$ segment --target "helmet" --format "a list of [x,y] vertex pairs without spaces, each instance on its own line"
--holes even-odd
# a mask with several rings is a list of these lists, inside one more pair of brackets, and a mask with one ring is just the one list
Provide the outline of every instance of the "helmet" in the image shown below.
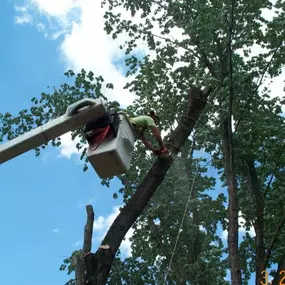
[[159,117],[154,109],[150,109],[149,114],[149,115],[155,119],[157,125],[158,123],[159,125],[159,119],[160,121]]

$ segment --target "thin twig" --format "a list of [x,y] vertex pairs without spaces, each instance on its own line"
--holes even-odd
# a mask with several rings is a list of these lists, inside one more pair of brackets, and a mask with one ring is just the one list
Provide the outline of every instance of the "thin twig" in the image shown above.
[[191,49],[190,49],[186,47],[182,44],[178,42],[178,41],[174,39],[170,39],[170,38],[155,34],[151,33],[153,37],[155,37],[165,40],[167,42],[169,42],[177,46],[178,47],[182,48],[190,52],[191,54],[199,59],[200,59],[200,56]]

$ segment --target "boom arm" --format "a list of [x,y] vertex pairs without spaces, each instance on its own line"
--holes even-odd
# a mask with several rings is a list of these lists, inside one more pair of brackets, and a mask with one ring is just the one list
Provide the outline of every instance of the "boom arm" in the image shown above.
[[70,131],[72,131],[85,124],[89,122],[97,119],[105,115],[107,111],[104,104],[105,104],[104,100],[100,99],[95,99],[85,98],[73,104],[68,107],[66,113],[60,117],[49,122],[32,130],[9,141],[1,145],[0,146],[0,164],[16,157],[30,150],[49,142],[49,141],[58,137]]

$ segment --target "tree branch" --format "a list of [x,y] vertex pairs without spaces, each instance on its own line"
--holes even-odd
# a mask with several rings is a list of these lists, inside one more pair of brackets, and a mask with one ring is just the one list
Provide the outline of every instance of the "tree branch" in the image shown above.
[[237,131],[238,128],[241,121],[243,117],[242,117],[249,104],[256,92],[257,92],[263,81],[263,79],[274,58],[277,53],[278,49],[279,50],[283,43],[283,38],[282,40],[278,46],[276,48],[273,53],[271,58],[267,64],[266,67],[261,75],[257,85],[253,92],[252,92],[251,96],[248,97],[247,102],[246,102],[244,107],[240,113],[240,118],[236,121],[235,130]]
[[277,226],[276,231],[273,237],[267,250],[266,251],[265,259],[264,259],[262,268],[266,268],[266,267],[271,256],[271,253],[274,246],[280,233],[283,226],[285,222],[285,210],[284,208],[284,213],[282,218]]
[[278,156],[275,167],[269,180],[267,184],[267,186],[264,192],[264,199],[265,199],[270,187],[273,180],[274,176],[275,175],[280,163],[281,156],[284,150],[285,146],[285,145],[282,145],[282,147]]
[[165,40],[167,42],[169,42],[176,46],[184,49],[188,51],[194,56],[199,59],[200,58],[201,58],[195,51],[191,49],[186,47],[181,43],[180,44],[177,40],[173,40],[167,37],[162,36],[154,34],[151,35],[154,37],[155,37]]
[[[162,254],[169,260],[171,259],[171,256],[168,248],[163,242],[161,239],[161,235],[160,234],[157,226],[156,226],[151,218],[148,218],[148,220],[149,224],[154,236],[158,246],[156,246],[162,250]],[[180,271],[176,264],[173,264],[172,269],[173,267],[174,274],[177,280],[180,280],[182,276]],[[183,284],[182,282],[181,284]]]
[[94,220],[94,213],[93,208],[90,204],[86,206],[87,217],[87,221],[84,230],[84,236],[83,249],[81,254],[76,256],[76,264],[75,273],[76,285],[81,285],[86,284],[85,271],[86,270],[85,265],[84,257],[91,251],[92,243],[93,228]]
[[256,250],[255,266],[256,276],[255,281],[256,285],[260,285],[262,280],[261,279],[261,274],[264,269],[262,266],[265,254],[264,235],[264,202],[260,187],[260,183],[259,183],[253,159],[247,162],[248,174],[249,188],[251,189],[255,204],[254,205],[255,210],[256,208],[255,221],[254,226],[256,234],[255,238]]
[[[155,192],[162,182],[164,178],[184,143],[186,141],[194,127],[206,104],[208,96],[212,91],[212,88],[206,88],[203,91],[196,87],[192,87],[189,92],[188,106],[185,112],[185,116],[181,118],[176,129],[172,133],[169,140],[166,144],[169,148],[170,154],[158,158],[153,165],[137,189],[133,196],[123,208],[111,226],[103,240],[102,245],[95,254],[89,254],[86,259],[88,272],[92,272],[92,285],[102,285],[106,284],[113,260],[118,249],[124,237],[136,220],[142,213]],[[187,116],[194,118],[192,119],[185,117]]]
[[90,252],[92,247],[92,239],[93,231],[94,217],[94,213],[93,208],[91,205],[87,205],[86,207],[87,215],[87,220],[84,231],[84,238],[83,249],[83,253],[84,255]]
[[278,264],[277,271],[277,272],[273,280],[272,281],[271,285],[281,285],[281,279],[284,275],[284,273],[282,275],[280,274],[283,269],[284,272],[285,267],[285,255],[284,253],[280,260]]

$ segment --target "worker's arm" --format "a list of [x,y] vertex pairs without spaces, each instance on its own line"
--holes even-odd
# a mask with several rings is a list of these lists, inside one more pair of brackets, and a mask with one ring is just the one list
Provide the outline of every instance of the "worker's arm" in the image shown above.
[[164,143],[163,142],[162,137],[161,137],[159,129],[156,127],[151,127],[152,132],[159,144],[161,149],[164,149],[165,147]]
[[149,150],[153,151],[155,150],[151,143],[148,141],[144,135],[145,134],[143,134],[139,136],[139,138]]

